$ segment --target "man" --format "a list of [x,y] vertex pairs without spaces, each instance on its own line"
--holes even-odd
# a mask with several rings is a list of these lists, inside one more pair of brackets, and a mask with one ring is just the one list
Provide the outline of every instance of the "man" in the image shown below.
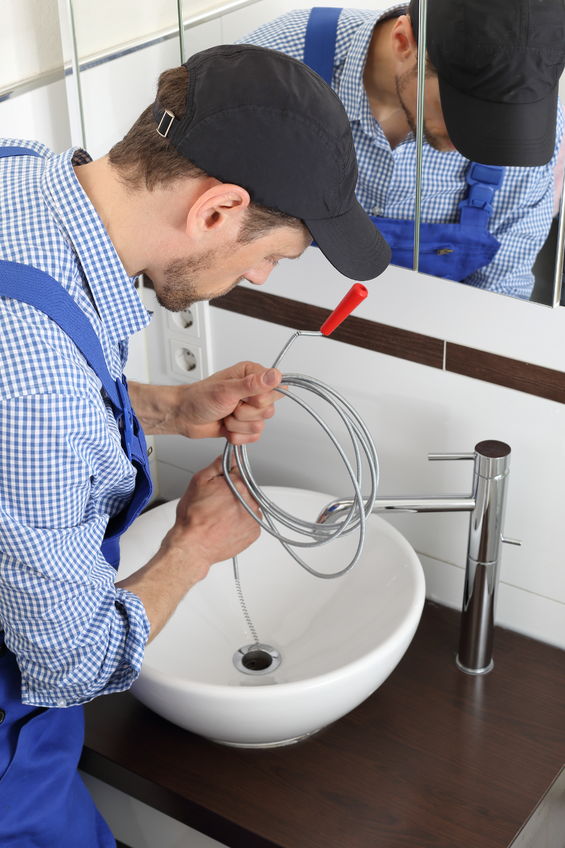
[[114,584],[121,534],[146,504],[152,491],[141,423],[148,433],[180,433],[193,438],[224,436],[237,445],[256,440],[272,413],[280,372],[244,362],[194,385],[170,387],[131,386],[132,407],[121,374],[127,355],[127,338],[149,322],[134,286],[136,276],[147,273],[163,306],[178,311],[199,299],[219,296],[244,279],[262,285],[280,257],[297,258],[314,238],[336,268],[357,279],[372,279],[385,269],[390,252],[355,199],[356,163],[347,116],[330,88],[301,63],[263,48],[224,46],[198,53],[183,66],[161,75],[156,100],[108,155],[94,161],[81,149],[55,155],[36,142],[3,141],[0,151],[1,188],[0,335],[0,626],[4,643],[0,660],[0,845],[24,848],[105,848],[116,844],[75,772],[82,745],[82,704],[95,697],[127,689],[139,674],[145,643],[155,637],[188,590],[216,563],[236,555],[257,537],[257,527],[223,481],[219,460],[194,476],[178,507],[176,520],[157,553],[140,571]]
[[[565,59],[565,7],[560,0],[518,0],[428,0],[427,62],[425,91],[420,270],[485,289],[527,299],[533,286],[532,264],[549,231],[552,215],[552,172],[562,133],[562,114],[557,112],[557,87]],[[243,41],[279,50],[309,64],[330,83],[343,102],[350,119],[360,169],[357,198],[393,247],[392,262],[412,268],[415,189],[418,1],[381,11],[326,8],[304,9],[288,13],[251,33]]]

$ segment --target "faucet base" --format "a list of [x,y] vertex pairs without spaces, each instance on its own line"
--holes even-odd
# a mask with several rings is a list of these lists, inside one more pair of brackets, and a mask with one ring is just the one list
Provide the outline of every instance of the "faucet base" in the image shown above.
[[458,653],[455,658],[455,662],[458,668],[463,672],[469,675],[476,676],[481,675],[485,675],[492,671],[494,667],[494,660],[491,659],[488,665],[478,669],[466,667],[460,660]]

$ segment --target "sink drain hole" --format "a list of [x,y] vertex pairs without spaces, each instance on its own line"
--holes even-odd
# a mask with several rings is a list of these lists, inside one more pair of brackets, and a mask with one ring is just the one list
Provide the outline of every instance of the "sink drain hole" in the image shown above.
[[242,663],[247,671],[262,671],[268,669],[272,663],[272,657],[266,652],[259,650],[253,650],[243,656]]
[[276,649],[271,646],[260,643],[256,643],[244,646],[234,653],[233,660],[234,664],[237,669],[243,673],[254,675],[259,675],[273,672],[280,664],[282,659],[280,654]]

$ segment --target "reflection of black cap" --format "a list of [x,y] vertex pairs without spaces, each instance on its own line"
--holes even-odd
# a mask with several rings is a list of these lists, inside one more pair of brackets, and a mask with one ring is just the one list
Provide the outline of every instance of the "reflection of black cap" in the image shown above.
[[[428,0],[426,38],[427,53],[438,73],[441,104],[448,133],[454,145],[467,158],[491,165],[534,166],[548,163],[554,151],[559,80],[565,63],[565,0]],[[410,0],[409,12],[416,37],[418,25],[418,0]]]
[[253,201],[303,220],[326,258],[343,274],[353,279],[369,280],[383,272],[390,260],[390,248],[356,200],[357,165],[348,117],[338,97],[320,77],[303,64],[279,52],[251,45],[220,45],[193,55],[184,65],[189,70],[186,113],[178,120],[155,102],[153,109],[159,132],[170,140],[176,150],[210,175],[222,181],[237,184],[248,190]]

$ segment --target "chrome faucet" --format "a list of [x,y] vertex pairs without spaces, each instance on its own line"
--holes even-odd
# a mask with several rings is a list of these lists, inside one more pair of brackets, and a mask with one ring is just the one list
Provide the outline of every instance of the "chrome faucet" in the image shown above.
[[[511,450],[506,443],[494,440],[486,440],[478,443],[472,453],[429,454],[429,460],[474,460],[474,469],[472,493],[468,496],[407,496],[377,497],[372,512],[376,513],[397,512],[457,512],[466,511],[470,513],[468,545],[459,642],[456,664],[465,673],[476,675],[489,673],[493,667],[493,647],[494,617],[502,542],[520,546],[520,541],[505,538],[502,533]],[[352,499],[336,499],[326,506],[317,519],[319,523],[331,522],[351,507]]]

